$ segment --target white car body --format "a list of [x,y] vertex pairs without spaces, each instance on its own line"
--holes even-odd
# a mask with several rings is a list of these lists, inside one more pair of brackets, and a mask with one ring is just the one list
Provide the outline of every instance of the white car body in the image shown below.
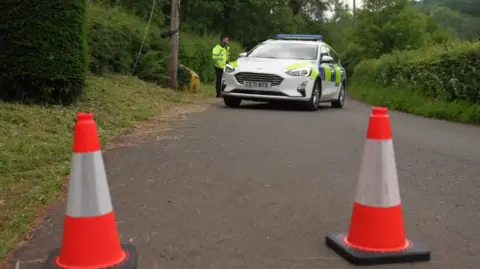
[[[280,57],[274,59],[270,58],[251,57],[247,56],[253,52],[258,46],[251,50],[248,54],[242,53],[236,63],[229,64],[225,68],[223,76],[223,86],[222,94],[227,105],[227,101],[234,99],[240,100],[261,101],[271,101],[278,100],[302,102],[308,103],[313,98],[312,95],[315,83],[320,83],[321,87],[319,95],[319,102],[335,102],[342,98],[342,103],[340,107],[343,107],[344,96],[339,95],[345,94],[346,82],[346,74],[337,57],[338,61],[330,63],[322,63],[321,58],[328,60],[335,60],[330,55],[336,55],[332,48],[322,41],[286,40],[268,40],[259,44],[260,45],[274,42],[283,46],[291,44],[312,44],[318,47],[316,59],[307,60],[282,58]],[[330,75],[329,80],[325,79],[325,68],[330,69],[329,74],[333,70],[334,75]],[[340,80],[335,78],[341,73],[341,83],[338,83]],[[296,66],[300,66],[297,68],[291,68]]]

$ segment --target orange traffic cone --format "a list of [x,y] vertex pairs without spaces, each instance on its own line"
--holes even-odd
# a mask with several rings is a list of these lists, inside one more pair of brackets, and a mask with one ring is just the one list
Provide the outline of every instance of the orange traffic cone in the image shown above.
[[92,269],[107,268],[136,269],[136,251],[134,246],[129,244],[121,245],[118,234],[105,171],[96,125],[92,114],[78,113],[74,133],[73,157],[68,194],[66,214],[64,218],[64,229],[61,249],[54,250],[50,255],[44,265],[43,269]]
[[370,265],[425,261],[430,260],[430,251],[418,244],[410,241],[405,237],[402,209],[396,167],[390,122],[386,108],[377,107],[372,110],[370,119],[356,194],[349,232],[329,235],[326,238],[326,244],[338,254],[351,263],[357,265]]

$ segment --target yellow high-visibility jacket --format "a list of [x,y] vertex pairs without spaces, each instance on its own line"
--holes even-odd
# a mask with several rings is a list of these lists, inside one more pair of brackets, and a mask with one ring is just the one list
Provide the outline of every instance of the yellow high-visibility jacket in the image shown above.
[[218,68],[222,68],[222,70],[229,61],[230,56],[229,52],[229,48],[228,46],[224,47],[218,44],[218,45],[215,46],[212,51],[212,55],[213,65]]

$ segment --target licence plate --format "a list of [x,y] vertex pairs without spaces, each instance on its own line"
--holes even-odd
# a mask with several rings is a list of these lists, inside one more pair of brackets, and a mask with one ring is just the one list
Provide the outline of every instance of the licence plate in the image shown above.
[[271,88],[271,83],[267,82],[253,82],[245,81],[244,84],[245,87],[250,88],[268,89]]

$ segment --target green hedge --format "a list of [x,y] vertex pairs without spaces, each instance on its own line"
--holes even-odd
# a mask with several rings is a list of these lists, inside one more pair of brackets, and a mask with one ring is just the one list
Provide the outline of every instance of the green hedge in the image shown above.
[[[66,104],[76,100],[81,93],[85,83],[85,77],[88,70],[95,74],[115,73],[120,74],[135,74],[143,79],[157,82],[161,85],[166,85],[167,81],[170,50],[170,39],[160,39],[160,33],[167,29],[160,29],[158,20],[150,25],[149,31],[135,69],[133,70],[147,27],[147,18],[135,17],[134,12],[143,14],[145,10],[132,6],[132,13],[119,6],[102,4],[102,1],[92,1],[87,4],[87,0],[56,0],[39,2],[31,0],[26,0],[21,2],[8,1],[2,4],[0,15],[4,20],[0,23],[0,98],[7,100],[17,99]],[[214,76],[210,60],[212,48],[220,41],[217,36],[197,36],[181,32],[181,44],[179,52],[180,63],[196,71],[203,82],[213,82]],[[243,50],[238,43],[232,42],[231,47],[233,57]],[[180,87],[187,83],[185,71],[180,67],[179,76]],[[112,3],[117,1],[105,1]]]
[[[122,8],[118,6],[105,6],[94,2],[89,5],[88,12],[90,31],[89,45],[91,50],[90,70],[95,74],[114,73],[127,74],[131,74],[133,70],[133,66],[142,43],[143,38],[146,30],[147,23],[135,16],[129,14]],[[152,50],[160,50],[167,45],[167,41],[162,40],[158,37],[160,30],[155,25],[151,25],[149,33],[143,47],[143,53]]]
[[373,83],[378,86],[384,86],[387,91],[391,87],[398,89],[405,88],[415,89],[420,94],[435,100],[450,101],[463,101],[480,103],[480,92],[478,86],[480,83],[480,42],[460,42],[434,46],[418,50],[398,52],[380,57],[379,59],[363,61],[355,67],[354,77],[355,83],[365,84],[369,84]]
[[[95,74],[114,73],[131,74],[140,47],[147,27],[146,20],[142,20],[119,6],[108,7],[95,2],[90,5],[89,11],[91,35],[90,39],[91,55],[90,70]],[[135,69],[134,74],[147,81],[152,81],[164,86],[168,84],[168,71],[170,51],[170,39],[160,39],[160,33],[167,29],[159,29],[156,24],[152,23],[138,63]],[[198,36],[181,32],[180,37],[179,61],[199,74],[202,82],[211,82],[215,79],[211,61],[211,50],[219,41],[219,36]],[[232,41],[231,48],[232,57],[242,52],[242,46]],[[188,83],[182,79],[186,77],[183,69],[179,69],[179,84]]]
[[365,82],[361,84],[354,80],[350,82],[349,93],[355,98],[376,106],[385,106],[391,109],[427,117],[467,123],[480,124],[480,103],[473,103],[466,101],[447,101],[430,98],[424,95],[419,94],[417,90],[413,88],[406,87],[382,86],[372,83]]
[[25,0],[23,1],[3,1],[0,10],[0,42],[1,46],[0,53],[0,95],[5,100],[26,100],[47,103],[69,103],[73,101],[80,95],[85,84],[88,57],[87,34],[87,29],[85,21],[86,0],[55,0],[43,1]]

